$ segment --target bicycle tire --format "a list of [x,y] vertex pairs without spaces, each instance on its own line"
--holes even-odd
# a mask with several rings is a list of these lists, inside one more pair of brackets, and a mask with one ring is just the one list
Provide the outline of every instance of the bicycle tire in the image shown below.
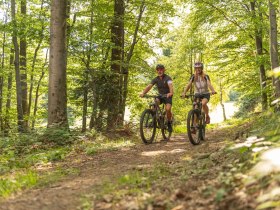
[[199,115],[197,111],[195,110],[191,110],[188,112],[187,123],[187,131],[188,137],[190,141],[193,145],[197,145],[200,144],[201,139],[199,129],[200,126],[198,125],[195,126],[194,122],[195,120],[195,115],[199,125]]
[[205,114],[203,113],[201,114],[200,123],[200,129],[199,127],[200,136],[201,140],[205,140],[205,135],[206,131],[205,133],[206,127],[205,118]]
[[170,139],[172,132],[169,132],[168,129],[167,121],[168,123],[167,117],[165,112],[163,112],[164,119],[163,124],[163,128],[161,128],[161,132],[164,140],[169,141],[167,140],[171,140]]
[[[151,144],[153,141],[155,137],[156,131],[156,123],[155,114],[151,109],[148,109],[144,110],[141,116],[140,121],[140,134],[142,141],[146,144]],[[150,136],[148,136],[147,132],[149,131],[150,128]],[[144,130],[146,128],[149,130]]]

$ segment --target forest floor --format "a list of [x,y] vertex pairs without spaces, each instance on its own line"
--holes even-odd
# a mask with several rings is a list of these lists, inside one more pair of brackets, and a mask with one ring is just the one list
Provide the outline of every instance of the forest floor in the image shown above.
[[[89,155],[77,152],[70,155],[63,160],[55,163],[48,170],[59,167],[63,170],[74,169],[76,172],[64,177],[60,180],[47,185],[24,190],[18,192],[7,198],[0,200],[0,209],[7,210],[53,210],[100,209],[135,210],[139,209],[158,210],[170,209],[174,210],[231,209],[276,209],[279,203],[270,199],[261,200],[260,196],[266,194],[280,184],[279,173],[274,181],[267,181],[266,177],[262,177],[261,182],[258,180],[248,179],[250,171],[253,166],[252,159],[252,153],[245,147],[237,147],[240,143],[245,143],[247,139],[243,135],[243,130],[248,129],[244,127],[238,128],[226,127],[207,130],[207,139],[197,146],[191,145],[185,134],[175,135],[167,142],[160,141],[158,136],[158,141],[152,144],[146,145],[140,143],[115,149],[99,152]],[[260,206],[267,202],[266,207]]]

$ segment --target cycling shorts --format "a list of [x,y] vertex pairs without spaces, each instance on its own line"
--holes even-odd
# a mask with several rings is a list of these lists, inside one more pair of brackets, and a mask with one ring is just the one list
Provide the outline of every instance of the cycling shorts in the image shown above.
[[171,104],[172,106],[172,97],[166,98],[168,97],[157,97],[159,100],[161,105],[163,102],[166,106],[166,104]]
[[195,99],[199,98],[202,99],[206,98],[208,101],[209,103],[210,99],[210,93],[201,94],[197,93],[195,93]]

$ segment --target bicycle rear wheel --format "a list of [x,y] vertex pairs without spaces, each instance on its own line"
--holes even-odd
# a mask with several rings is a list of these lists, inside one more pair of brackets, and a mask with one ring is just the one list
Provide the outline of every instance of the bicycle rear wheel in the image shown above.
[[145,144],[149,144],[153,142],[155,136],[156,130],[156,123],[155,114],[152,110],[148,109],[147,109],[145,110],[144,110],[141,116],[140,121],[140,135],[142,140]]
[[165,112],[163,113],[164,119],[162,123],[163,123],[163,128],[161,128],[161,132],[164,140],[168,141],[168,139],[169,141],[172,133],[168,131],[168,120]]
[[200,144],[201,136],[200,137],[199,120],[199,116],[198,112],[194,110],[190,110],[188,114],[187,121],[187,131],[188,137],[190,141],[193,145],[197,145]]

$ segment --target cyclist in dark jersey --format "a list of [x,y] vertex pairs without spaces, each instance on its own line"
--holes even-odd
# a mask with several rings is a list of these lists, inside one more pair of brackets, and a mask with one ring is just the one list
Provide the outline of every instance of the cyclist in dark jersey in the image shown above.
[[[210,123],[209,110],[208,106],[207,105],[210,99],[210,95],[209,88],[211,91],[211,95],[216,94],[216,92],[211,84],[209,76],[203,72],[203,63],[199,62],[195,62],[194,66],[195,70],[195,74],[192,75],[182,94],[183,99],[184,98],[186,94],[186,93],[190,88],[192,84],[194,84],[195,90],[195,94],[200,94],[200,98],[202,99],[202,107],[204,112],[206,116],[206,123],[208,124]],[[197,98],[197,96],[194,97]]]
[[155,85],[157,86],[159,94],[164,95],[166,95],[166,97],[159,97],[158,100],[159,103],[164,103],[165,105],[166,112],[168,121],[168,131],[171,132],[172,132],[172,114],[171,109],[172,105],[173,87],[172,81],[171,77],[165,74],[165,69],[164,65],[160,64],[159,63],[156,67],[157,72],[158,76],[154,78],[151,82],[143,91],[140,95],[140,97],[144,97],[145,94]]

